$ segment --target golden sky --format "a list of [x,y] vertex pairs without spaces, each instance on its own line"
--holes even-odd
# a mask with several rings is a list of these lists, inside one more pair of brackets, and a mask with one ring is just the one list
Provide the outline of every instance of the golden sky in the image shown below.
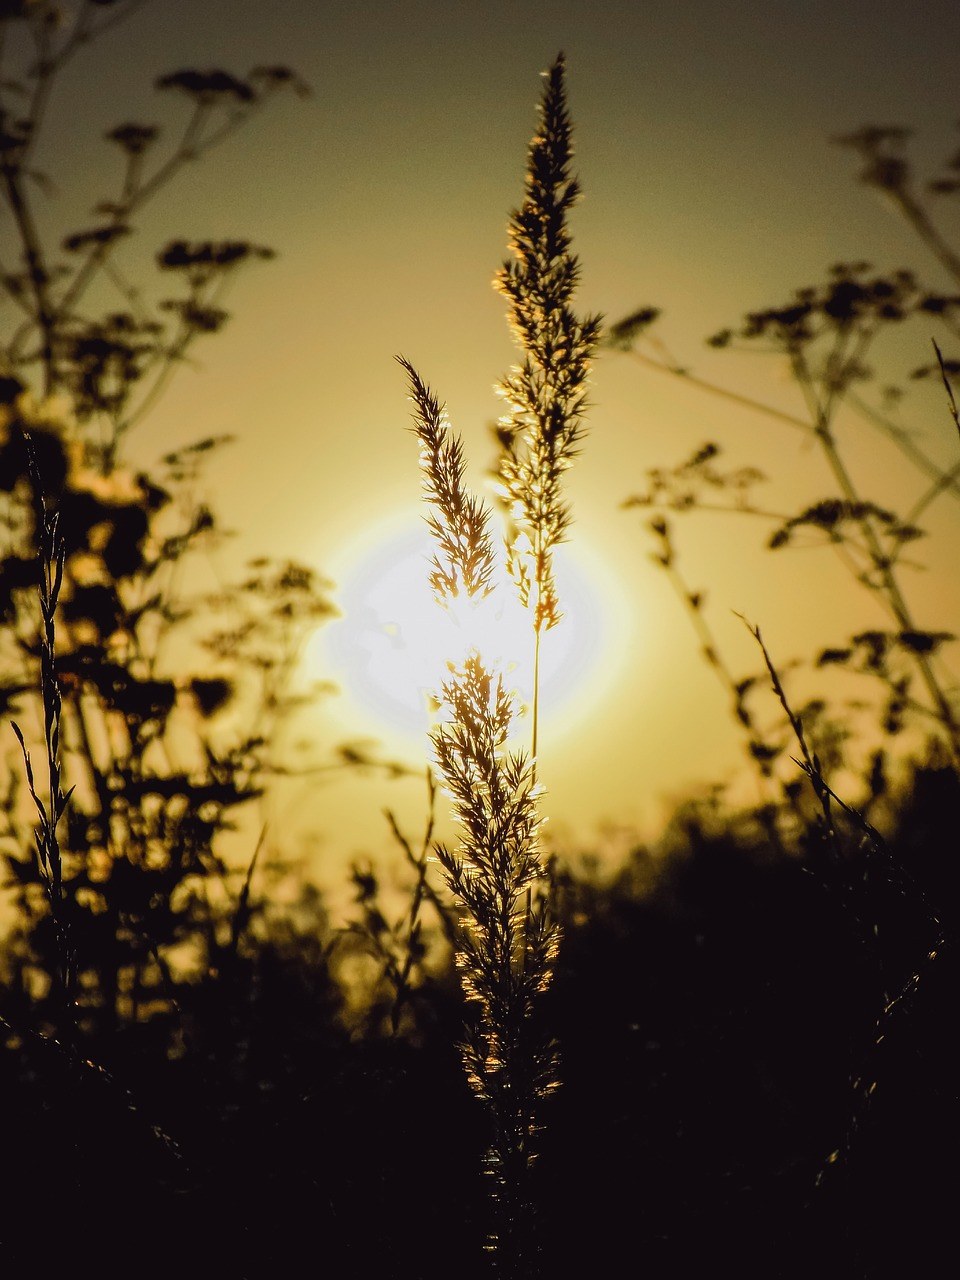
[[[239,73],[258,63],[289,63],[313,86],[310,99],[285,98],[167,190],[145,216],[126,259],[170,238],[248,237],[280,252],[236,283],[229,328],[200,349],[131,446],[139,463],[204,434],[230,431],[238,441],[209,471],[210,494],[236,536],[221,569],[258,553],[301,556],[340,583],[343,600],[377,544],[415,532],[419,522],[417,456],[398,352],[408,357],[447,405],[479,486],[491,458],[487,428],[500,411],[493,387],[516,356],[491,278],[506,253],[506,216],[519,198],[542,69],[563,49],[583,200],[571,220],[583,271],[580,307],[616,319],[644,304],[664,308],[660,333],[677,359],[722,385],[797,413],[797,394],[777,361],[706,349],[702,339],[756,307],[785,302],[795,287],[820,280],[831,262],[866,258],[882,270],[912,264],[942,287],[936,266],[872,191],[856,183],[857,158],[828,140],[870,122],[915,125],[918,164],[931,168],[955,148],[955,50],[960,47],[960,10],[953,3],[868,0],[652,4],[625,3],[324,3],[302,0],[157,0],[70,71],[42,161],[58,181],[49,214],[68,230],[103,191],[111,157],[97,135],[122,119],[170,118],[149,90],[154,74],[184,66],[221,66]],[[610,352],[596,361],[588,439],[570,485],[574,508],[571,557],[597,588],[602,671],[544,727],[541,758],[552,828],[587,846],[602,827],[653,830],[672,801],[696,784],[733,776],[741,759],[724,692],[697,656],[698,643],[670,586],[653,564],[641,515],[620,509],[650,467],[675,465],[705,440],[720,440],[731,463],[756,465],[770,476],[764,502],[786,512],[831,491],[814,453],[795,432]],[[758,623],[778,660],[801,656],[881,621],[827,551],[769,554],[750,520],[703,514],[677,526],[689,585],[707,589],[711,621],[733,669],[754,672],[759,658],[737,612]],[[423,784],[371,777],[304,788],[283,822],[317,832],[320,856],[350,857],[385,845],[384,805],[419,824]],[[930,511],[925,573],[912,584],[924,623],[949,629],[958,616],[957,505],[944,500]],[[859,424],[843,440],[877,500],[908,506],[925,485]],[[416,740],[397,736],[373,706],[346,693],[326,703],[316,737],[383,736],[385,749],[417,762]],[[957,439],[933,386],[919,391],[912,417],[938,461],[955,461]],[[905,329],[884,368],[888,381],[929,359],[929,332]],[[313,652],[334,665],[342,622],[332,623]]]

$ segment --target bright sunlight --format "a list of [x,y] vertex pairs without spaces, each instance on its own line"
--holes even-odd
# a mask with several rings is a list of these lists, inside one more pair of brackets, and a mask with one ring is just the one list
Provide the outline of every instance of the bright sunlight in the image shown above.
[[[385,727],[412,736],[420,747],[432,716],[432,697],[451,662],[459,662],[474,647],[488,664],[499,668],[524,707],[532,698],[533,636],[529,614],[521,608],[507,579],[484,600],[459,598],[439,608],[427,581],[427,567],[435,551],[426,525],[382,525],[376,539],[368,539],[348,557],[337,577],[342,618],[318,633],[307,653],[308,666],[329,671],[332,666],[346,693]],[[565,545],[556,555],[556,576],[565,617],[541,641],[541,716],[553,720],[563,713],[554,733],[578,719],[578,707],[585,708],[603,675],[608,674],[611,607],[596,584],[596,574]]]

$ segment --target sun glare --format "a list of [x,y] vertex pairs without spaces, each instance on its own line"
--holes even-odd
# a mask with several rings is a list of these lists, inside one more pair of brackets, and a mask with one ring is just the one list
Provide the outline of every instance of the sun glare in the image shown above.
[[[434,547],[425,526],[386,528],[348,558],[337,576],[342,617],[319,633],[307,661],[325,666],[349,696],[383,725],[422,742],[432,721],[435,695],[451,661],[458,664],[474,648],[489,666],[503,672],[506,685],[515,691],[522,708],[532,702],[533,637],[529,614],[521,608],[509,582],[502,583],[484,600],[457,598],[444,608],[436,603],[427,581]],[[553,721],[577,719],[577,703],[584,700],[600,675],[608,636],[603,596],[582,563],[561,546],[554,565],[565,617],[543,639],[541,650],[541,717]]]

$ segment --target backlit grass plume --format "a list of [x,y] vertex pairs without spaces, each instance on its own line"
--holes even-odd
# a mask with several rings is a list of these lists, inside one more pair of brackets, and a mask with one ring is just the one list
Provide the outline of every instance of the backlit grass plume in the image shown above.
[[432,733],[435,758],[461,832],[455,851],[439,844],[434,850],[465,918],[456,960],[466,998],[475,1003],[479,1015],[463,1039],[463,1058],[472,1090],[488,1106],[492,1131],[484,1169],[492,1183],[493,1220],[487,1244],[502,1274],[530,1275],[535,1244],[528,1180],[540,1101],[557,1084],[554,1048],[537,1023],[537,1000],[550,983],[560,934],[543,897],[532,903],[531,889],[544,875],[538,838],[539,819],[534,771],[529,757],[505,751],[514,708],[500,676],[487,672],[479,655],[473,654],[443,682],[442,699],[452,718]]
[[[599,336],[599,318],[578,319],[569,306],[580,274],[565,221],[579,189],[569,170],[571,152],[562,55],[548,72],[539,110],[539,127],[529,149],[524,202],[509,223],[513,259],[496,276],[525,359],[499,386],[511,410],[499,425],[498,488],[508,512],[507,567],[532,618],[534,654],[531,756],[507,750],[516,703],[476,649],[459,665],[452,663],[440,690],[441,719],[431,736],[437,768],[461,833],[455,850],[437,845],[436,855],[463,917],[457,962],[465,994],[478,1011],[462,1047],[470,1085],[489,1110],[492,1134],[485,1167],[492,1181],[494,1218],[487,1243],[500,1274],[530,1277],[535,1271],[535,1238],[528,1182],[540,1101],[558,1082],[553,1046],[538,1023],[538,999],[550,983],[560,937],[545,894],[535,889],[546,878],[539,840],[537,757],[540,636],[561,619],[551,555],[572,522],[562,485],[584,433],[585,384],[591,355]],[[430,525],[436,545],[429,581],[440,603],[455,595],[486,596],[494,587],[495,561],[489,509],[465,489],[462,445],[451,433],[440,403],[409,363],[401,359],[408,376]]]
[[[440,689],[441,721],[431,734],[437,770],[461,833],[455,849],[435,845],[435,853],[462,916],[456,958],[465,994],[478,1012],[461,1045],[470,1087],[489,1110],[491,1132],[485,1167],[492,1183],[493,1218],[487,1243],[502,1274],[529,1274],[530,1206],[526,1188],[538,1103],[556,1082],[553,1048],[536,1027],[535,1004],[551,978],[560,933],[544,902],[533,902],[533,887],[543,878],[536,783],[531,759],[506,749],[516,706],[500,675],[489,670],[474,649],[459,666],[452,663]],[[400,361],[408,375],[424,479],[424,494],[431,507],[428,521],[438,547],[429,574],[438,603],[461,592],[478,597],[494,590],[494,560],[489,508],[464,488],[461,442],[452,435],[439,402],[408,362]]]
[[530,143],[524,203],[511,216],[509,230],[512,258],[497,273],[495,284],[508,300],[510,325],[524,354],[523,363],[504,377],[498,389],[511,410],[498,425],[502,449],[498,480],[514,526],[508,544],[509,566],[524,606],[533,607],[536,636],[558,623],[561,615],[552,565],[552,550],[564,539],[571,520],[570,508],[563,496],[563,477],[577,455],[584,432],[585,388],[591,357],[600,336],[600,317],[577,318],[570,305],[579,279],[579,261],[571,251],[566,216],[580,195],[578,180],[570,175],[571,129],[564,88],[564,60],[561,54],[548,72],[539,110],[539,129]]
[[431,587],[439,604],[462,593],[469,597],[482,597],[490,592],[495,561],[487,507],[465,487],[462,441],[451,433],[444,409],[408,361],[398,358],[409,378],[411,397],[416,407],[413,426],[421,447],[420,456],[424,499],[431,508],[426,520],[437,545],[429,577]]

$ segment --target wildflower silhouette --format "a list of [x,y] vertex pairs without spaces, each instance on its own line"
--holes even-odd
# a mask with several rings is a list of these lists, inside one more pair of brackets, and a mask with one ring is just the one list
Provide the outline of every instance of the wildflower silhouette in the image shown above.
[[[540,637],[561,619],[551,556],[572,522],[562,483],[584,436],[585,386],[590,357],[599,335],[599,319],[578,320],[570,306],[579,272],[565,221],[580,189],[570,174],[570,133],[562,54],[548,71],[539,109],[539,128],[529,148],[525,200],[509,221],[513,259],[497,274],[496,285],[509,301],[509,320],[525,357],[499,387],[511,410],[500,423],[499,491],[508,512],[507,567],[531,620],[535,652],[531,756],[507,750],[516,708],[499,674],[475,651],[451,668],[439,691],[441,719],[431,736],[437,770],[461,834],[456,849],[436,845],[436,856],[465,923],[456,957],[463,990],[477,1012],[462,1046],[468,1081],[490,1116],[492,1135],[484,1168],[491,1181],[493,1218],[487,1246],[502,1275],[530,1276],[536,1265],[536,1238],[529,1182],[542,1099],[557,1085],[557,1052],[538,1019],[539,998],[550,984],[559,944],[559,928],[542,888],[545,872],[539,837],[537,765]],[[438,400],[409,362],[401,360],[408,377],[431,529],[437,548],[429,578],[438,601],[460,594],[483,596],[495,589],[491,511],[465,489],[462,444],[452,433]]]

